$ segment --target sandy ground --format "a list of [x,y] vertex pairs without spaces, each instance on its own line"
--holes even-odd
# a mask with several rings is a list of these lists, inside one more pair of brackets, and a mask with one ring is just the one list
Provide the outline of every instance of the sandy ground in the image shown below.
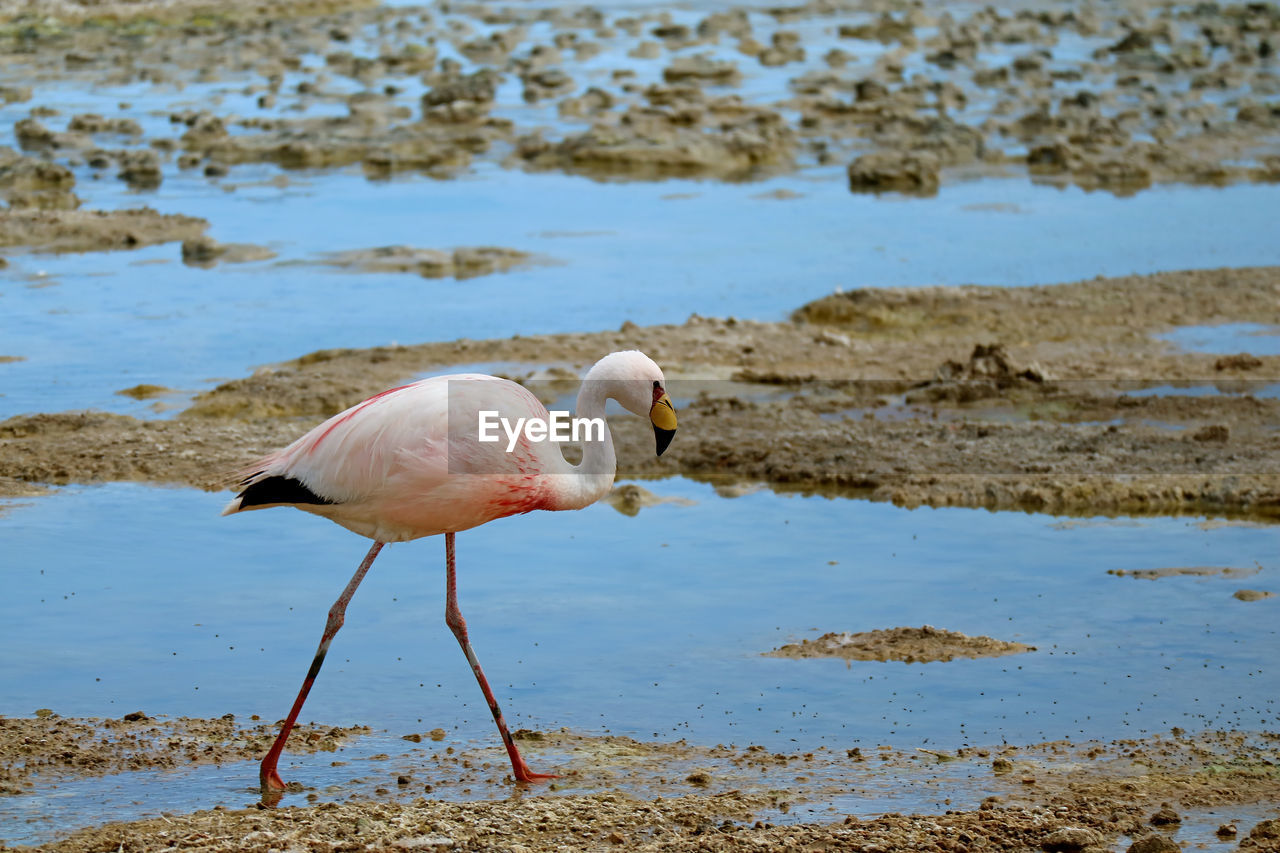
[[1257,268],[1169,273],[1017,289],[973,287],[861,291],[834,295],[799,308],[791,322],[763,323],[693,317],[684,324],[587,333],[316,352],[202,393],[178,417],[163,422],[89,411],[18,416],[0,423],[0,494],[25,494],[41,485],[129,480],[222,488],[229,473],[292,439],[324,418],[404,379],[457,364],[505,362],[507,372],[550,400],[574,392],[580,371],[608,351],[639,347],[663,365],[680,406],[680,432],[667,454],[656,460],[642,422],[624,416],[614,423],[621,478],[657,478],[678,474],[733,490],[756,482],[787,490],[838,492],[908,505],[960,505],[1076,513],[1156,512],[1275,518],[1280,512],[1280,399],[1242,393],[1176,396],[1133,396],[1135,388],[1191,383],[1244,392],[1280,381],[1280,357],[1230,357],[1182,352],[1154,336],[1180,324],[1236,322],[1280,323],[1280,269]]
[[[1176,729],[1167,735],[1104,744],[1056,742],[1026,746],[970,747],[957,752],[822,749],[804,754],[771,753],[758,746],[709,748],[562,732],[521,732],[522,749],[531,759],[561,775],[555,782],[523,787],[510,784],[499,748],[460,752],[443,744],[408,767],[404,760],[379,755],[387,781],[370,800],[275,808],[223,808],[82,830],[40,849],[59,851],[148,850],[564,850],[609,849],[674,850],[1100,850],[1151,837],[1174,838],[1190,813],[1280,801],[1280,781],[1275,777],[1276,737],[1221,732],[1190,736]],[[9,777],[35,777],[46,788],[61,778],[133,768],[171,768],[242,759],[262,738],[262,726],[243,729],[230,720],[70,720],[54,717],[0,720]],[[935,815],[886,814],[869,819],[837,814],[818,824],[788,816],[803,805],[879,788],[888,778],[898,786],[939,785],[938,796],[954,796],[974,805]],[[1280,820],[1222,827],[1220,838],[1240,838],[1240,849],[1276,850]],[[362,730],[310,728],[297,741],[341,755],[342,743]],[[458,793],[483,787],[491,799],[457,801]]]

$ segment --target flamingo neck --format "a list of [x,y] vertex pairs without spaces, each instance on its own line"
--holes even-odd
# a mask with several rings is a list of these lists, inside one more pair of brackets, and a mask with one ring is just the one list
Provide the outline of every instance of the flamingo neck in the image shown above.
[[[580,509],[597,501],[610,491],[616,474],[616,455],[605,413],[607,390],[603,381],[590,379],[590,374],[582,385],[578,395],[575,415],[579,418],[599,419],[604,425],[602,433],[598,440],[582,441],[583,457],[577,466],[564,462],[562,475],[555,478],[555,509]],[[596,438],[588,431],[591,440]]]

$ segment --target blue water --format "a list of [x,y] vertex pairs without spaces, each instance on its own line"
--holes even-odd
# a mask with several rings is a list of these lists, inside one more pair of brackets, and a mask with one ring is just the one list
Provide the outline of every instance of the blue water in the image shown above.
[[[704,484],[673,478],[644,486],[692,504],[661,504],[630,518],[601,503],[580,512],[535,514],[496,522],[459,535],[459,597],[475,646],[513,728],[559,729],[709,744],[758,744],[786,752],[890,744],[900,750],[1146,736],[1172,728],[1274,730],[1280,722],[1276,598],[1246,604],[1231,597],[1240,587],[1280,591],[1280,529],[1163,518],[1078,520],[964,509],[904,509],[885,504],[758,492],[728,500]],[[26,716],[43,707],[66,716],[179,715],[281,718],[310,662],[327,610],[368,544],[322,519],[286,509],[219,518],[225,495],[117,484],[62,489],[40,498],[5,502],[0,522],[0,715]],[[499,749],[486,706],[443,618],[443,544],[435,538],[386,548],[355,597],[302,717],[330,724],[369,724],[376,732],[343,757],[411,749],[399,736],[441,726],[455,742]],[[257,766],[247,762],[155,778],[149,773],[80,781],[0,802],[0,819],[37,815],[36,834],[91,822],[130,802],[130,815],[249,802]],[[1035,645],[1037,651],[1003,658],[915,664],[775,659],[761,653],[819,633],[923,624]],[[328,768],[333,755],[285,756],[281,772],[314,786],[343,785],[360,768]],[[1171,576],[1153,581],[1110,575],[1107,570],[1215,565],[1257,572],[1242,578]],[[139,793],[163,782],[164,802]]]
[[[459,536],[460,600],[479,653],[517,725],[578,728],[641,736],[767,744],[1028,742],[1065,736],[1109,738],[1169,728],[1274,726],[1280,676],[1269,664],[1277,633],[1272,600],[1246,604],[1230,596],[1239,587],[1275,588],[1278,532],[1268,526],[1200,526],[1185,519],[1145,519],[1132,524],[1056,525],[1052,517],[955,509],[902,509],[883,504],[758,493],[730,500],[701,484],[672,479],[655,485],[660,494],[696,500],[693,506],[660,505],[630,519],[601,504],[579,513],[537,514],[495,523]],[[0,518],[6,594],[0,605],[0,712],[18,716],[46,706],[64,715],[168,714],[281,716],[309,661],[327,610],[363,553],[364,542],[327,522],[298,512],[276,510],[223,519],[216,516],[225,496],[122,484],[66,490],[14,506]],[[359,592],[306,713],[316,719],[418,730],[419,721],[481,735],[492,725],[443,617],[442,546],[433,539],[388,548]],[[922,624],[1030,643],[1040,651],[1016,657],[913,666],[763,658],[759,653],[817,632]],[[1153,582],[1108,576],[1107,570],[1199,565],[1262,569],[1250,579],[1172,577]]]
[[1159,336],[1185,350],[1217,354],[1249,353],[1255,355],[1280,355],[1280,327],[1254,323],[1226,323],[1217,325],[1206,325],[1181,327]]
[[[689,182],[608,184],[562,175],[534,175],[481,165],[470,178],[451,182],[417,178],[372,184],[356,174],[305,176],[298,187],[258,186],[227,194],[194,177],[174,177],[148,203],[164,211],[203,214],[220,242],[263,242],[279,253],[275,261],[201,269],[182,265],[176,243],[119,253],[14,256],[0,275],[0,354],[26,358],[0,367],[0,417],[26,412],[92,408],[147,415],[152,404],[114,394],[141,382],[192,392],[314,349],[613,328],[628,319],[641,324],[684,321],[691,313],[773,320],[836,288],[974,283],[1020,285],[1158,270],[1231,264],[1280,264],[1280,250],[1264,210],[1275,204],[1275,187],[1161,188],[1128,199],[1045,187],[1014,179],[948,186],[934,199],[910,200],[849,194],[835,169],[747,185]],[[429,246],[502,245],[547,256],[556,263],[464,281],[427,279],[405,274],[358,274],[312,265],[321,252],[390,244]],[[803,193],[800,199],[761,198],[760,193],[783,187]],[[103,207],[124,202],[106,185]]]

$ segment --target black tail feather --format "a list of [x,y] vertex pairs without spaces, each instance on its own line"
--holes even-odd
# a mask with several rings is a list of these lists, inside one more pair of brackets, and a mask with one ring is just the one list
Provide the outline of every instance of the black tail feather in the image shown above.
[[240,502],[239,509],[245,509],[258,506],[281,504],[308,504],[327,505],[336,502],[317,494],[297,479],[280,476],[271,476],[251,484],[238,495]]

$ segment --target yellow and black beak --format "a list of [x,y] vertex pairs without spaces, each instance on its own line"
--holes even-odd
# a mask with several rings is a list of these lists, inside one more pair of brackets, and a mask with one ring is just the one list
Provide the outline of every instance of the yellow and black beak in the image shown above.
[[677,420],[674,408],[667,394],[663,393],[651,406],[650,416],[654,429],[656,441],[656,453],[660,457],[671,442],[677,428]]

